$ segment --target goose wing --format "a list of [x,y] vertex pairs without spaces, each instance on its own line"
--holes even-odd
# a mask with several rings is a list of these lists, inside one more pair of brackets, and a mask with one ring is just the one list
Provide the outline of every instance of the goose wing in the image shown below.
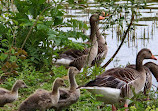
[[94,66],[96,64],[99,66],[104,59],[107,53],[107,51],[103,51],[102,53],[98,53],[94,60],[92,62],[91,66]]
[[65,90],[61,89],[58,91],[60,92],[60,96],[59,100],[61,100],[66,99],[70,97],[70,93],[69,90]]
[[1,88],[0,89],[0,95],[3,95],[9,92],[7,89]]
[[[152,74],[149,68],[145,66],[143,66],[145,70],[146,76],[146,81],[144,87],[144,94],[146,94],[149,89],[150,91],[150,89],[152,85]],[[137,67],[133,64],[131,65],[127,65],[126,67],[134,69]]]
[[[85,87],[91,87],[95,86],[100,87],[108,87],[112,88],[121,89],[121,96],[123,97],[127,97],[131,96],[132,91],[130,90],[132,85],[135,89],[135,85],[136,83],[134,82],[138,81],[139,75],[139,74],[136,70],[129,68],[114,68],[109,70],[108,70],[102,74],[97,77],[93,80],[86,84]],[[137,90],[136,92],[138,92]]]
[[60,55],[60,58],[65,58],[73,60],[76,58],[80,57],[84,55],[87,55],[89,51],[89,48],[85,48],[84,50],[72,49],[70,49],[64,52]]
[[84,55],[82,56],[77,58],[72,61],[69,65],[69,66],[73,66],[77,68],[79,70],[81,70],[83,68],[87,61],[88,55]]

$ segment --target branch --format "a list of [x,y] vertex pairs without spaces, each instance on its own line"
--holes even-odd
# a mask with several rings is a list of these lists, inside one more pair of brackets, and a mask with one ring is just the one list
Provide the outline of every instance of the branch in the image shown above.
[[132,24],[133,24],[134,17],[133,13],[132,16],[130,24],[129,24],[127,29],[125,33],[124,34],[123,39],[122,37],[122,41],[118,48],[113,55],[108,61],[105,65],[102,66],[102,68],[103,68],[107,67],[114,58],[122,46],[127,35],[129,31]]

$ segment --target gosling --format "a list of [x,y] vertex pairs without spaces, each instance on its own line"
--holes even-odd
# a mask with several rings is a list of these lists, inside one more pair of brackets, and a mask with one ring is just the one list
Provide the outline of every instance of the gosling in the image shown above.
[[0,107],[2,107],[6,104],[8,103],[12,103],[13,101],[17,100],[18,96],[18,89],[21,88],[27,88],[26,83],[25,85],[24,81],[20,80],[17,80],[14,84],[10,92],[9,90],[2,88],[0,88]]
[[35,111],[37,110],[42,111],[46,111],[44,110],[48,109],[54,105],[58,103],[60,95],[59,92],[59,87],[61,86],[65,86],[63,79],[59,78],[56,78],[54,82],[53,81],[52,91],[48,91],[43,89],[38,89],[31,95],[25,100],[22,102],[18,110],[19,111]]
[[76,89],[78,86],[76,82],[75,76],[79,73],[79,70],[75,67],[70,67],[68,71],[69,83],[70,84],[69,88],[63,88],[59,90],[60,94],[60,98],[58,104],[55,105],[51,108],[53,108],[57,111],[61,111],[63,109],[68,107],[73,104],[77,102],[80,96],[80,89]]

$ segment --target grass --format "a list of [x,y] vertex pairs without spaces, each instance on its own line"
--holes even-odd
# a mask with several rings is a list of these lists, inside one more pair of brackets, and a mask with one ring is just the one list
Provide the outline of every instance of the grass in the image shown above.
[[[15,77],[8,77],[2,85],[1,83],[1,87],[8,88],[6,89],[11,89],[12,85],[15,81],[20,79],[25,81],[25,83],[30,87],[25,89],[24,88],[19,90],[19,99],[10,104],[6,104],[3,108],[0,109],[0,111],[17,111],[18,108],[21,102],[25,100],[28,96],[36,90],[36,89],[41,88],[48,90],[51,90],[52,84],[55,78],[58,77],[62,77],[67,75],[67,71],[64,67],[60,66],[61,67],[52,67],[52,71],[48,72],[41,71],[37,71],[34,69],[30,68],[26,68],[24,71],[20,72],[19,71],[19,75]],[[77,103],[72,105],[69,109],[71,111],[111,111],[111,105],[105,105],[101,102],[96,100],[94,96],[86,90],[81,90],[81,95],[78,102]],[[133,101],[129,109],[131,110],[129,111],[143,111],[141,110],[150,111],[158,111],[158,100],[153,98],[153,97],[152,93],[151,95],[152,100],[148,101],[139,101],[134,99],[131,101]],[[99,74],[103,71],[105,71],[101,68],[95,68],[86,70],[76,76],[77,81],[79,85],[81,85],[92,79],[97,75],[95,74]],[[91,73],[91,76],[85,76],[85,73]],[[120,111],[125,110],[122,108],[117,109]],[[140,96],[144,98],[143,95],[138,95]],[[46,111],[53,111],[53,109],[49,110]],[[68,83],[67,81],[64,82]]]

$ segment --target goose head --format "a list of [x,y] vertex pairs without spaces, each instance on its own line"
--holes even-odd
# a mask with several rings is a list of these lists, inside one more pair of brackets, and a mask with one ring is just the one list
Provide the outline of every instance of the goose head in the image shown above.
[[68,73],[74,75],[78,74],[80,71],[75,67],[70,67]]
[[20,80],[17,80],[14,86],[20,88],[27,88],[27,86],[24,81]]
[[93,14],[90,18],[90,25],[93,25],[96,21],[98,24],[99,20],[104,20],[106,18],[102,16],[97,14]]
[[106,18],[97,14],[93,14],[92,16],[91,14],[90,21],[91,30],[90,35],[90,40],[94,41],[93,40],[95,41],[96,37],[96,33],[98,29],[97,29],[99,22],[99,20],[102,20]]
[[152,59],[157,60],[154,56],[153,54],[152,56],[152,52],[148,49],[146,48],[143,48],[138,54],[139,57],[140,55],[142,59]]
[[23,82],[25,81],[20,80],[17,80],[13,86],[11,92],[14,93],[18,93],[18,89],[21,88],[27,88],[27,85]]
[[138,52],[136,60],[136,70],[141,70],[139,71],[143,70],[143,68],[142,63],[144,59],[152,59],[157,60],[149,49],[145,48],[144,48]]
[[66,86],[63,79],[61,78],[56,78],[54,84],[59,87]]

